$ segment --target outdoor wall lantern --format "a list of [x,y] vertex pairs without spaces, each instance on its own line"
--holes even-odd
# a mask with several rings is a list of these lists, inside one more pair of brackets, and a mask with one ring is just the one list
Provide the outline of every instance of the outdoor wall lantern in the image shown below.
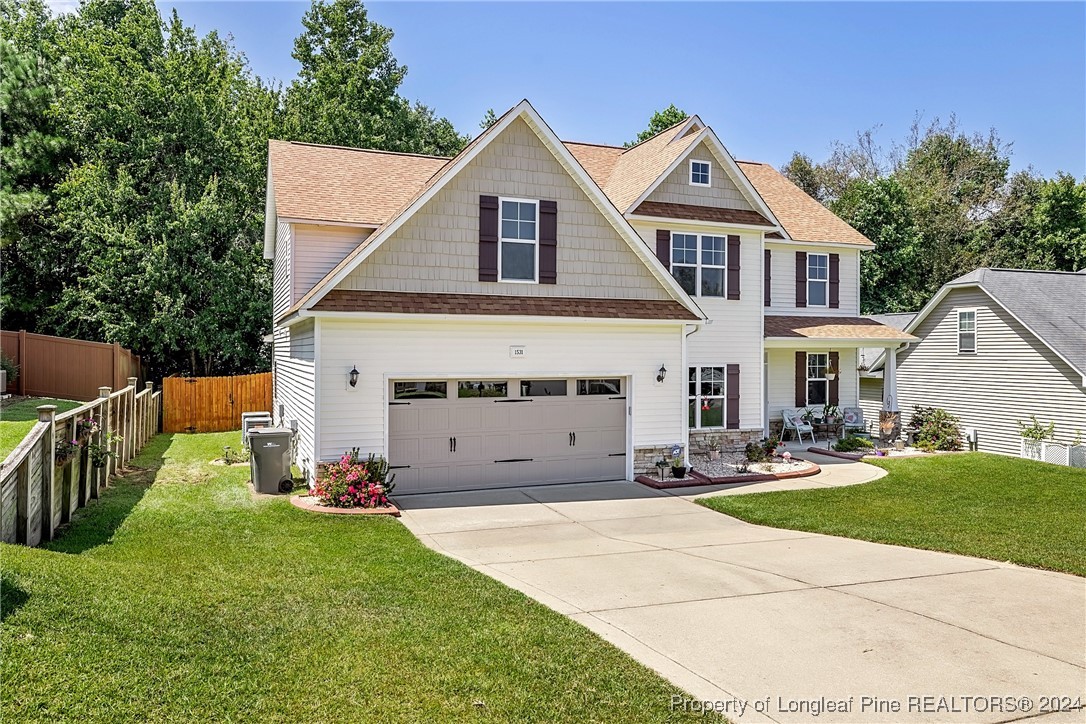
[[349,383],[351,387],[355,387],[358,380],[359,372],[356,367],[357,366],[352,366],[352,369],[349,374]]
[[667,372],[666,367],[662,364],[658,371],[657,378],[657,382],[661,383],[665,380]]

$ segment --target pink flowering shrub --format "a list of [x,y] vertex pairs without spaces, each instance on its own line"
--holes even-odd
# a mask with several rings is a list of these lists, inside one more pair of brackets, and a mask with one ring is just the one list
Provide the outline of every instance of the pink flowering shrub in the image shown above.
[[332,507],[357,507],[372,508],[389,506],[388,495],[392,492],[394,475],[388,475],[388,463],[383,459],[372,454],[365,461],[359,460],[358,447],[342,455],[338,462],[326,465],[313,486],[311,493],[324,505]]

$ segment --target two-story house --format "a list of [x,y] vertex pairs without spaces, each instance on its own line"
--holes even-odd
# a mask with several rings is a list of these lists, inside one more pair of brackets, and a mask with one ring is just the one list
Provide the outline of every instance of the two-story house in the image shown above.
[[856,349],[876,345],[895,347],[910,336],[859,316],[859,254],[873,245],[767,165],[735,161],[711,129],[694,117],[631,148],[562,142],[526,100],[509,111],[452,159],[274,141],[270,143],[265,256],[274,260],[274,413],[277,421],[297,427],[297,462],[307,475],[352,447],[387,456],[402,493],[627,478],[645,470],[676,445],[697,448],[705,434],[719,434],[734,446],[762,436],[783,407],[857,403]]

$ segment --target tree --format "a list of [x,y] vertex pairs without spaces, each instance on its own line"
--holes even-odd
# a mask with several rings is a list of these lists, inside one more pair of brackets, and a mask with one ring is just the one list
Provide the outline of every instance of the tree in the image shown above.
[[459,135],[447,119],[437,117],[431,109],[418,103],[413,105],[397,94],[408,70],[393,57],[389,44],[393,36],[391,29],[369,20],[365,6],[358,0],[316,0],[302,19],[304,30],[295,41],[293,56],[301,65],[299,74],[286,91],[284,134],[291,139],[326,144],[439,155],[453,155],[463,148],[468,139]]
[[650,119],[648,126],[644,131],[640,132],[635,140],[625,143],[625,147],[630,147],[642,142],[673,126],[677,125],[688,118],[688,114],[671,104],[664,110],[655,112]]
[[497,122],[498,118],[493,108],[488,108],[484,116],[479,125],[482,130],[485,130],[489,128]]
[[822,169],[814,164],[809,156],[796,151],[787,165],[781,168],[781,173],[811,197],[820,202],[825,201],[825,190],[822,178]]

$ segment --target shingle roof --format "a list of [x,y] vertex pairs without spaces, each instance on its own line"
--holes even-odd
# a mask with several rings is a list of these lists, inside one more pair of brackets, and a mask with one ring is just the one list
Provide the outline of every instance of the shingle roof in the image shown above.
[[870,246],[872,242],[790,181],[770,165],[746,161],[737,161],[739,166],[793,240],[815,242],[831,242]]
[[350,223],[376,226],[385,222],[439,170],[449,162],[446,158],[269,140],[269,159],[277,214],[281,217]]
[[459,294],[370,291],[332,289],[314,305],[313,310],[387,313],[477,315],[539,316],[663,320],[695,320],[699,318],[675,300],[612,299],[535,296]]
[[[878,315],[870,315],[867,317],[881,324],[900,330],[904,330],[915,317],[917,312],[909,312],[907,313],[894,313]],[[860,362],[871,367],[879,357],[885,350],[885,347],[869,347],[859,349]]]
[[633,214],[666,218],[709,221],[725,223],[735,223],[760,226],[775,227],[773,223],[757,212],[752,210],[735,209],[672,203],[644,201],[634,210]]
[[858,339],[897,342],[916,341],[915,337],[900,330],[880,323],[870,318],[864,317],[802,316],[766,315],[764,319],[764,334],[766,338],[789,339]]
[[675,160],[687,152],[697,138],[698,133],[691,133],[681,138],[676,138],[686,125],[684,121],[623,152],[602,189],[620,211],[625,213],[634,201],[659,178]]
[[1001,304],[1082,374],[1086,375],[1086,272],[1062,272],[989,268],[980,268],[947,283],[949,287],[975,283]]

